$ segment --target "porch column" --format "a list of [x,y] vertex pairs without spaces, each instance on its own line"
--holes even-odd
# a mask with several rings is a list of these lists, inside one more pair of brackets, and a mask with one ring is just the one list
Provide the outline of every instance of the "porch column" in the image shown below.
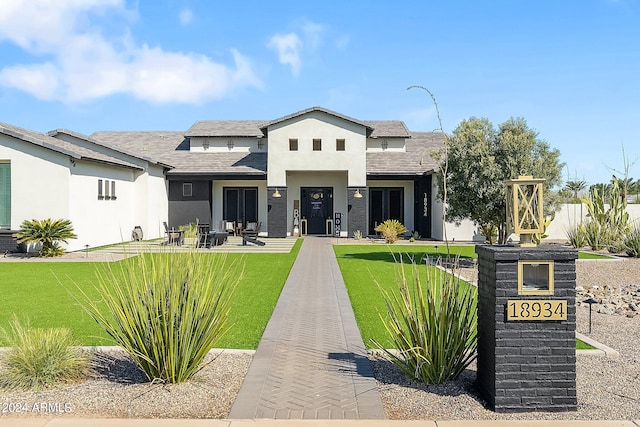
[[[360,230],[365,237],[368,233],[366,210],[367,205],[368,195],[367,187],[348,187],[347,191],[348,193],[348,210],[347,223],[348,237],[353,237],[354,231]],[[363,197],[356,197],[356,191]]]
[[[267,196],[268,208],[267,212],[268,226],[268,237],[287,237],[287,187],[267,187]],[[277,190],[282,197],[272,197]]]

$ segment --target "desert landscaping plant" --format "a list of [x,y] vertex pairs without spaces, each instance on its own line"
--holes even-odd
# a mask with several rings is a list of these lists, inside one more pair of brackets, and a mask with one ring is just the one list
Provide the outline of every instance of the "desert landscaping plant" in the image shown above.
[[88,375],[90,355],[78,347],[69,330],[65,328],[32,328],[22,325],[15,315],[10,324],[10,330],[2,330],[5,340],[11,347],[4,356],[4,368],[0,377],[0,385],[9,389],[38,390],[61,383],[75,382],[83,380]]
[[[243,275],[243,261],[227,262],[227,254],[216,254],[212,257],[187,252],[138,255],[118,264],[119,268],[106,267],[98,271],[98,289],[103,301],[99,303],[87,299],[84,304],[89,315],[127,352],[152,381],[175,383],[186,381],[199,370],[206,355],[229,329],[228,319],[232,294]],[[101,308],[103,303],[108,309]]]
[[477,337],[476,289],[439,269],[418,266],[413,262],[408,274],[400,261],[397,279],[397,290],[387,291],[380,287],[386,301],[387,316],[379,315],[394,344],[394,350],[385,349],[381,345],[375,344],[384,352],[385,357],[410,377],[429,384],[438,384],[457,378],[476,357]]
[[625,237],[623,243],[626,254],[632,257],[639,258],[640,256],[640,225],[637,223]]
[[18,243],[37,243],[41,244],[38,254],[45,257],[50,257],[62,255],[64,253],[64,249],[58,245],[58,242],[66,242],[70,239],[78,238],[74,233],[73,227],[70,221],[65,219],[48,219],[40,220],[34,219],[32,220],[24,220],[15,236]]
[[382,223],[377,226],[374,230],[377,232],[381,233],[382,237],[386,243],[391,244],[398,240],[399,236],[407,232],[406,227],[396,219],[388,219]]

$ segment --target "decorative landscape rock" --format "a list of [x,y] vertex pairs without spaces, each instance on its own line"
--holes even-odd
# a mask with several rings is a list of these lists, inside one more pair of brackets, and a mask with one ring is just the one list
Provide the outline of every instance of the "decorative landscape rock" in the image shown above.
[[589,306],[584,301],[591,298],[599,302],[593,304],[593,310],[599,313],[610,315],[615,315],[626,316],[631,318],[640,314],[640,285],[636,284],[628,284],[620,286],[606,285],[602,286],[598,285],[589,286],[585,287],[581,286],[576,286],[576,300],[579,306]]

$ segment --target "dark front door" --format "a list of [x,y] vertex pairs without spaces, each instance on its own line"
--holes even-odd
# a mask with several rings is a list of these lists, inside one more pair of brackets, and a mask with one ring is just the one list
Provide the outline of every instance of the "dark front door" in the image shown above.
[[301,215],[302,219],[306,219],[307,225],[307,234],[326,234],[326,220],[332,218],[333,214],[333,189],[330,187],[317,188],[301,187]]
[[369,221],[369,234],[373,235],[377,232],[373,231],[377,225],[389,219],[395,219],[403,223],[404,221],[404,201],[403,188],[392,188],[380,187],[378,188],[370,188],[369,191],[370,196],[369,209],[370,216]]

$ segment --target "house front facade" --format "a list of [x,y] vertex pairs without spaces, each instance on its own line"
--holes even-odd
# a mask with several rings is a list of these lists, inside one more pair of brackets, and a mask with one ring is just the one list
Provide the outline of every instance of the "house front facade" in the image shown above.
[[[43,139],[45,145],[10,136],[0,140],[0,165],[11,163],[10,204],[0,192],[0,212],[9,205],[11,220],[9,226],[15,229],[23,219],[50,217],[66,217],[74,223],[89,222],[122,230],[119,241],[127,239],[133,225],[143,225],[146,238],[161,234],[163,221],[174,227],[192,222],[209,223],[213,229],[223,229],[229,221],[239,228],[250,222],[260,222],[260,235],[271,237],[311,234],[351,237],[357,232],[367,235],[375,234],[374,228],[386,219],[397,219],[410,230],[428,238],[442,238],[441,204],[437,201],[434,175],[438,165],[432,157],[433,152],[443,147],[444,139],[442,133],[410,132],[401,121],[361,121],[321,107],[314,107],[272,120],[208,120],[195,122],[186,132],[123,132],[105,131],[86,136],[61,129],[45,135],[33,133],[31,139]],[[58,177],[55,172],[46,184],[65,188],[66,197],[48,204],[49,208],[41,212],[33,195],[23,197],[22,178],[34,158],[33,148],[46,151],[43,161],[63,166]],[[129,192],[131,199],[118,215],[107,215],[103,205],[83,217],[84,196],[95,191],[99,177],[117,185],[119,199]],[[84,153],[84,157],[77,152],[73,166],[68,153],[50,149],[56,144]],[[87,180],[86,187],[71,185],[71,175],[81,175]],[[22,146],[11,153],[5,146],[12,144]],[[74,173],[80,162],[85,170]],[[21,155],[26,161],[16,162]]]

